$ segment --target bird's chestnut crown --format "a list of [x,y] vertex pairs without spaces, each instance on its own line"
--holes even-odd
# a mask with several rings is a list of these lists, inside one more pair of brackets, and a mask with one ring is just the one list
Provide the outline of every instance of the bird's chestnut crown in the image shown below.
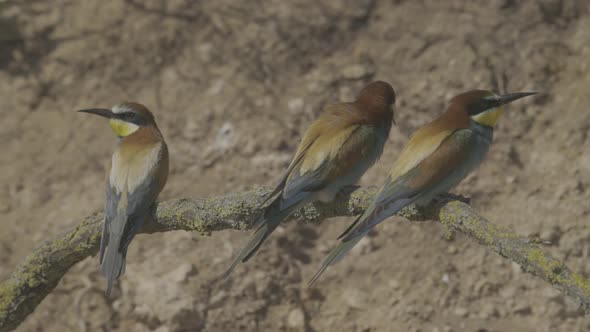
[[395,93],[391,85],[385,82],[381,81],[376,81],[369,84],[362,89],[358,95],[357,100],[364,103],[373,104],[380,104],[387,107],[391,107],[395,102]]
[[382,81],[376,81],[369,84],[362,89],[357,96],[356,103],[366,112],[365,115],[370,123],[380,124],[393,121],[393,107],[395,103],[395,93],[390,84]]

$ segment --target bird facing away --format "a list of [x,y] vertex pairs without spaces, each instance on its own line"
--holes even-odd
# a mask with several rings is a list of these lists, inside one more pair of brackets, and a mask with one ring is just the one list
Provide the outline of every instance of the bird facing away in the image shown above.
[[384,184],[366,211],[355,220],[339,238],[340,242],[326,257],[319,270],[309,282],[310,287],[314,284],[328,266],[336,263],[374,227],[381,222],[412,203],[426,205],[437,195],[445,192],[456,185],[481,163],[487,153],[493,138],[493,129],[504,110],[503,105],[524,97],[536,94],[527,92],[515,93],[498,96],[488,91],[473,90],[458,95],[451,99],[446,112],[432,122],[419,129],[413,134],[394,165]]
[[269,196],[263,204],[270,203],[263,211],[254,224],[257,228],[253,235],[224,275],[225,279],[240,262],[245,262],[255,254],[262,244],[284,219],[307,203],[315,201],[331,202],[340,191],[355,184],[359,179],[376,161],[381,155],[393,121],[393,109],[395,102],[395,94],[393,89],[387,82],[375,81],[364,87],[353,102],[335,104],[327,107],[316,121],[307,129],[287,170],[276,188]]
[[[104,219],[100,247],[100,262],[102,266],[102,272],[107,280],[107,296],[111,292],[113,281],[124,274],[127,249],[136,234],[150,214],[150,210],[166,182],[168,174],[169,163],[167,146],[156,124],[153,116],[146,107],[140,104],[127,102],[115,106],[111,109],[87,109],[78,111],[98,115],[109,119],[109,124],[119,139],[111,160],[105,193]],[[108,237],[108,246],[105,245]]]

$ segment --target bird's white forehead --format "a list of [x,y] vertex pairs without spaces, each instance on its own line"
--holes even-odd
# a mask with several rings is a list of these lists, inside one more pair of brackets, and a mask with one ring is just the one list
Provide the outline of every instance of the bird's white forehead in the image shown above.
[[483,99],[495,101],[496,100],[500,97],[499,96],[493,93],[492,93],[484,97],[483,98]]
[[112,107],[112,112],[116,114],[125,113],[123,112],[128,112],[132,111],[127,105],[123,104],[117,104]]

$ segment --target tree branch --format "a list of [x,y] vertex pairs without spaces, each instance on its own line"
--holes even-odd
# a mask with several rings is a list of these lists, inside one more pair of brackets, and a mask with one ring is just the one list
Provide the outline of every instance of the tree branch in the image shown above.
[[[523,270],[544,280],[580,304],[586,313],[590,315],[590,281],[570,270],[565,264],[543,252],[535,242],[489,222],[478,214],[468,205],[449,195],[445,195],[425,208],[408,207],[397,214],[413,221],[439,220],[452,235],[457,230],[504,257],[519,264]],[[98,253],[103,214],[92,214],[73,229],[41,245],[19,265],[11,277],[0,284],[0,332],[13,330],[25,319],[56,286],[65,273],[76,263]],[[175,199],[159,203],[154,210],[153,219],[142,230],[143,234],[179,230],[194,231],[207,235],[214,231],[229,229],[247,230],[260,211],[259,205],[270,191],[266,187],[245,192],[207,199]],[[376,191],[371,188],[362,188],[350,194],[340,195],[335,203],[307,205],[288,219],[315,223],[333,216],[350,216],[362,212],[369,204]]]

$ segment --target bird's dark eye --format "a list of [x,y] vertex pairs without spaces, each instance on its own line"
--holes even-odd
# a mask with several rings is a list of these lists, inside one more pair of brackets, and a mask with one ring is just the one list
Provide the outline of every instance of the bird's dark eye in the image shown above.
[[135,113],[131,112],[126,112],[122,114],[122,119],[125,121],[131,122],[135,119],[136,115]]
[[497,106],[497,101],[492,99],[481,99],[467,106],[468,113],[472,116],[477,114],[482,113],[493,108]]

